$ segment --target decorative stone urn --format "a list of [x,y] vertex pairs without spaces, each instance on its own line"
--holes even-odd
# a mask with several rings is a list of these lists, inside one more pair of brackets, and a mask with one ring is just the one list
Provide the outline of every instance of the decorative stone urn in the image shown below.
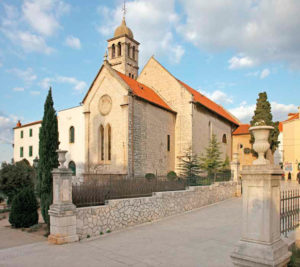
[[270,145],[268,140],[270,132],[270,131],[274,129],[274,127],[270,126],[254,126],[249,129],[252,134],[254,135],[255,141],[253,145],[253,149],[258,153],[258,159],[254,161],[253,160],[253,165],[261,165],[270,164],[269,160],[265,159],[265,155],[266,151],[270,148]]
[[69,151],[63,150],[58,149],[57,151],[56,149],[56,151],[58,155],[58,159],[60,166],[59,164],[59,169],[63,169],[67,167],[64,166],[64,164],[66,160],[66,153]]

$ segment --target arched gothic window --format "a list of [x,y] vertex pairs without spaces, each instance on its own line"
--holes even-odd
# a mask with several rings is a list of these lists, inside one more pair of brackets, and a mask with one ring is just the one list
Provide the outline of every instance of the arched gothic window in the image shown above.
[[71,126],[69,130],[69,141],[70,143],[74,143],[75,141],[75,130],[73,126]]
[[103,161],[104,159],[104,128],[102,124],[100,127],[100,133],[99,131],[100,139],[99,137],[100,141],[100,160]]
[[128,44],[127,49],[127,56],[130,57],[130,44]]
[[111,127],[109,124],[106,126],[107,130],[106,129],[107,136],[107,160],[110,161],[111,159]]
[[227,144],[227,138],[226,134],[223,134],[222,141],[222,143]]
[[118,45],[118,56],[121,56],[122,53],[121,48],[121,42],[119,42]]
[[135,46],[133,46],[132,51],[132,57],[135,61]]
[[72,175],[75,176],[76,176],[76,165],[74,161],[70,161],[68,165],[68,168],[72,170]]
[[112,48],[112,58],[115,58],[115,51],[116,53],[115,49],[116,51],[115,46],[113,43]]

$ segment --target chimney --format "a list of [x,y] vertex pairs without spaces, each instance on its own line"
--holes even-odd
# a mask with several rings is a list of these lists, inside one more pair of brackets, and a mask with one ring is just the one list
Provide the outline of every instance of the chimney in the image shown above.
[[22,125],[19,119],[16,125],[16,127],[21,127]]

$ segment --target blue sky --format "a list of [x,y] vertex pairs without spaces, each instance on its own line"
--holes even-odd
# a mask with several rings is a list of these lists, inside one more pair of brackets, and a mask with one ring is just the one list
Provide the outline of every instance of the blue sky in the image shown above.
[[[288,112],[296,112],[299,104],[300,64],[300,16],[300,1],[252,0],[237,1],[233,0],[175,0],[135,0],[127,2],[126,24],[132,29],[135,39],[140,42],[140,70],[152,54],[173,74],[226,108],[245,123],[252,117],[258,92],[267,91],[275,119],[282,120],[286,118]],[[113,36],[114,29],[120,24],[122,17],[122,1],[88,0],[1,0],[0,5],[0,78],[1,82],[0,99],[0,161],[9,160],[12,156],[12,129],[19,118],[24,123],[42,119],[43,107],[48,87],[52,85],[55,108],[59,110],[79,104],[101,65],[106,47],[106,40]]]

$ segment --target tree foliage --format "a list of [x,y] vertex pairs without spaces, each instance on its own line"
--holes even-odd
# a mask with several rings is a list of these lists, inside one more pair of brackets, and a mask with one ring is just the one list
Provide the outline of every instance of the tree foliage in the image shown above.
[[10,204],[15,196],[17,194],[21,191],[26,187],[30,187],[33,188],[36,175],[35,169],[29,165],[27,161],[23,160],[14,164],[2,163],[0,174],[0,191],[4,193],[8,198],[8,204]]
[[193,153],[191,148],[188,148],[180,158],[179,164],[180,176],[181,177],[187,180],[190,185],[196,184],[198,178],[201,171],[199,162],[198,157],[197,155]]
[[[271,131],[270,134],[269,138],[270,148],[273,154],[275,152],[279,144],[278,138],[279,132],[279,122],[273,122],[273,117],[271,111],[271,105],[268,100],[267,93],[265,92],[261,92],[263,93],[259,93],[259,96],[257,100],[256,107],[254,114],[250,123],[252,127],[253,126],[257,123],[264,121],[265,125],[274,127],[274,130]],[[250,141],[252,145],[254,142],[254,137],[251,133],[251,139]]]
[[213,134],[208,146],[205,150],[205,155],[201,156],[200,159],[200,165],[201,169],[207,171],[209,175],[210,174],[218,172],[221,168],[223,163],[221,159],[220,145],[217,140],[215,135]]
[[25,227],[29,227],[38,223],[38,215],[37,208],[38,210],[38,205],[34,191],[32,187],[27,187],[22,189],[14,198],[12,202],[11,211],[9,217],[9,221],[12,226],[18,228]]
[[58,128],[57,117],[52,97],[52,92],[50,87],[50,89],[44,105],[44,112],[42,124],[40,131],[39,138],[39,153],[38,176],[38,185],[37,187],[40,198],[41,206],[41,211],[44,221],[49,225],[49,217],[48,212],[49,208],[52,203],[52,193],[53,189],[52,180],[52,174],[51,172],[53,169],[58,167],[58,156],[56,151],[58,148],[59,143],[58,138]]

